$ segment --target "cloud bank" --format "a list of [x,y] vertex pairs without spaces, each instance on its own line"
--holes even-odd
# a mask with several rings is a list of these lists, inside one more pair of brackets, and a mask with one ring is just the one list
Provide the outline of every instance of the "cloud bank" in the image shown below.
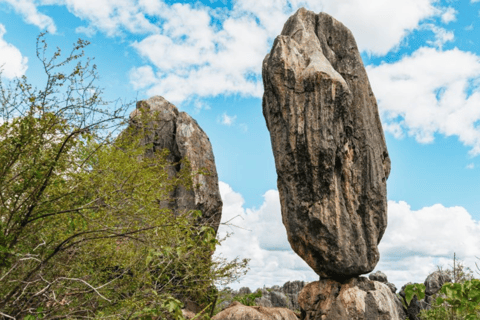
[[409,56],[404,57],[400,61],[388,64],[384,63],[378,66],[368,66],[367,69],[373,90],[378,100],[379,108],[384,124],[384,129],[399,138],[406,134],[414,137],[419,143],[429,143],[434,141],[434,134],[439,133],[447,136],[456,136],[464,145],[472,147],[471,154],[476,155],[480,154],[480,127],[478,123],[480,119],[480,57],[472,53],[454,49],[444,51],[427,47],[422,47]]
[[[454,252],[470,268],[475,269],[475,262],[480,262],[476,257],[480,257],[480,223],[472,219],[471,215],[462,207],[445,207],[440,204],[414,210],[405,202],[388,201],[388,227],[379,247],[381,258],[375,270],[380,270],[386,273],[390,282],[394,283],[398,289],[407,282],[423,282],[428,274],[436,270],[437,266],[451,267]],[[250,271],[241,281],[230,286],[234,288],[245,286],[254,289],[265,286],[280,285],[288,281],[298,280],[315,281],[318,277],[299,256],[292,251],[288,242],[286,232],[282,223],[278,190],[269,190],[264,195],[264,201],[260,208],[244,208],[244,201],[241,195],[233,190],[228,184],[220,181],[220,191],[224,204],[222,218],[222,223],[228,222],[238,227],[220,225],[219,236],[223,237],[228,233],[234,233],[217,249],[216,254],[231,259],[237,257],[250,259]]]

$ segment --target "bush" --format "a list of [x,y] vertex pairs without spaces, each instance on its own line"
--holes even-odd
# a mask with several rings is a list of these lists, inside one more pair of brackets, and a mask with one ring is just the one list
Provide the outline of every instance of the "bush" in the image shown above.
[[70,71],[66,70],[72,62],[83,59],[83,48],[89,44],[81,39],[74,46],[72,53],[62,61],[60,48],[49,59],[45,58],[47,47],[43,33],[37,40],[37,55],[43,64],[47,80],[42,91],[32,87],[25,77],[6,84],[0,79],[0,215],[0,319],[51,319],[55,318],[82,319],[114,318],[119,319],[182,319],[182,300],[190,298],[208,311],[217,295],[216,282],[233,280],[245,271],[246,261],[212,261],[211,254],[219,242],[212,227],[197,224],[200,211],[175,212],[159,206],[160,202],[169,200],[169,192],[178,185],[192,188],[192,173],[187,165],[175,178],[168,175],[169,168],[179,164],[166,161],[167,151],[147,157],[145,153],[148,146],[140,147],[136,140],[142,137],[127,134],[114,138],[116,132],[125,127],[127,104],[112,109],[100,99],[101,91],[92,84],[97,77],[95,66],[87,59],[86,63],[77,63]]

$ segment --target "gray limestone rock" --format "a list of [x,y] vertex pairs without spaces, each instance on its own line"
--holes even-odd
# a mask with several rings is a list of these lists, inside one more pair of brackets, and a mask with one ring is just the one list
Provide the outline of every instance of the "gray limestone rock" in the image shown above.
[[366,320],[404,320],[406,316],[401,303],[397,296],[384,284],[380,282],[370,280],[364,277],[350,279],[343,283],[328,279],[313,282],[306,285],[299,295],[299,302],[301,310],[301,320],[343,320],[347,319]]
[[450,276],[446,273],[441,271],[436,271],[427,276],[427,277],[424,283],[425,287],[425,294],[429,296],[436,294],[442,287],[444,283],[448,282],[452,282],[452,280]]
[[369,275],[369,279],[373,281],[378,281],[383,283],[387,283],[388,282],[387,277],[383,272],[379,271],[372,273]]
[[282,288],[283,293],[284,293],[289,297],[291,304],[292,311],[293,310],[300,310],[300,308],[298,302],[298,295],[299,293],[303,288],[306,284],[304,281],[300,281],[296,280],[298,281],[290,281],[285,283]]
[[396,286],[392,283],[388,282],[385,284],[391,289],[392,293],[394,293],[395,294],[397,290]]
[[[213,151],[208,137],[195,120],[184,112],[179,112],[175,106],[160,96],[154,96],[147,100],[137,102],[137,108],[130,115],[130,125],[122,134],[128,133],[133,134],[143,134],[143,138],[140,143],[144,145],[153,144],[152,148],[147,151],[147,155],[159,152],[166,148],[170,151],[167,160],[174,162],[187,158],[193,173],[204,169],[209,174],[195,174],[193,178],[193,187],[189,190],[183,187],[178,187],[170,193],[170,197],[174,201],[166,201],[159,203],[163,207],[167,207],[175,213],[182,213],[189,210],[202,210],[202,216],[201,221],[217,230],[221,219],[222,206]],[[187,164],[183,163],[170,168],[169,176],[174,176]]]
[[301,7],[285,24],[282,33],[275,40],[271,51],[264,59],[262,72],[264,85],[263,112],[270,133],[278,179],[277,184],[280,195],[283,222],[286,227],[288,239],[294,251],[321,277],[343,280],[372,271],[379,260],[378,246],[387,226],[386,180],[390,172],[390,161],[375,99],[353,35],[344,25],[325,13],[316,14]]

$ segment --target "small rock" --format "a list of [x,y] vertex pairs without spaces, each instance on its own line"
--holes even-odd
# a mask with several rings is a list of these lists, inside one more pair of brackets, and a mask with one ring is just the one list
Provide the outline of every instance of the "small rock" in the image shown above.
[[249,289],[251,288],[246,287],[242,287],[238,290],[238,294],[236,295],[241,295],[250,294],[253,292]]
[[394,293],[395,294],[397,290],[396,286],[392,283],[388,282],[385,284],[391,289],[392,293]]
[[436,294],[442,287],[444,283],[448,282],[452,282],[452,280],[450,276],[444,272],[440,271],[436,271],[432,273],[431,273],[426,279],[424,283],[425,287],[425,291],[426,295],[431,295],[429,296]]
[[374,273],[372,273],[369,275],[369,279],[373,281],[378,281],[383,283],[387,283],[388,282],[387,277],[382,271],[378,271]]

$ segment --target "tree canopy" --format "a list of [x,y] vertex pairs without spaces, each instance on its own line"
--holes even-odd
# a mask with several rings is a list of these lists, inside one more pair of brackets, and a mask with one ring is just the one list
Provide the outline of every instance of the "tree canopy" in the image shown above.
[[102,91],[93,83],[98,76],[91,59],[85,59],[83,50],[89,43],[79,39],[71,52],[64,60],[59,48],[47,59],[47,45],[43,33],[37,40],[37,54],[46,72],[46,85],[41,89],[33,88],[25,77],[6,83],[0,80],[0,319],[45,319],[74,318],[155,319],[160,318],[183,319],[181,312],[182,301],[193,301],[206,310],[213,307],[219,281],[231,281],[246,271],[246,261],[219,261],[212,259],[212,254],[219,242],[212,227],[198,224],[199,211],[175,212],[159,206],[160,202],[169,200],[169,191],[179,185],[192,189],[192,175],[201,173],[188,170],[189,166],[173,177],[168,175],[168,168],[177,164],[165,160],[169,151],[145,157],[147,146],[140,147],[138,134],[116,134],[127,125],[126,111],[130,105],[108,104],[101,99]]

